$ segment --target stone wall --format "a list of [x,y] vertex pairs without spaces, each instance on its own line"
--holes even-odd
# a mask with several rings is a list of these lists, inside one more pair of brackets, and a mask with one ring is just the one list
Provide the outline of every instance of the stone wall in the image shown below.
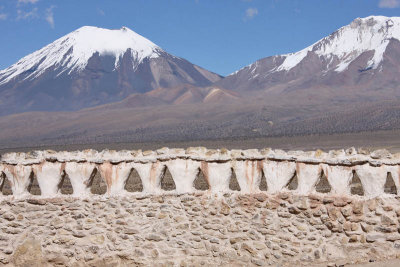
[[71,152],[37,151],[26,153],[8,153],[1,157],[0,166],[1,186],[9,182],[14,198],[27,197],[35,179],[42,197],[52,197],[59,196],[63,184],[66,180],[70,182],[74,196],[83,197],[90,194],[96,172],[100,173],[102,179],[106,186],[107,196],[126,194],[126,184],[133,170],[138,173],[143,193],[160,194],[164,192],[161,186],[166,170],[171,174],[175,188],[174,192],[179,194],[195,192],[195,180],[202,174],[211,193],[230,192],[229,185],[234,177],[241,193],[260,193],[260,186],[264,181],[267,193],[272,194],[287,191],[290,184],[295,184],[294,193],[302,195],[318,192],[318,185],[323,182],[328,190],[322,191],[332,195],[347,196],[352,195],[352,184],[355,179],[359,180],[361,195],[370,198],[386,195],[385,188],[390,182],[395,194],[400,192],[399,172],[400,154],[391,154],[384,150],[370,152],[351,149],[325,152],[321,151],[304,152],[300,151],[262,150],[209,150],[201,148],[175,149],[162,148],[156,151],[103,151],[99,152],[92,150]]
[[[284,266],[341,263],[366,261],[400,257],[399,154],[393,155],[383,150],[371,152],[352,149],[326,152],[318,151],[313,152],[269,150],[208,150],[204,148],[174,149],[165,148],[155,151],[86,151],[68,152],[38,151],[27,153],[8,153],[1,157],[2,188],[9,184],[11,194],[0,197],[0,264],[21,266],[25,264],[41,266],[50,265],[82,266],[139,265],[171,265],[182,266],[205,265],[257,265],[280,264]],[[133,171],[137,172],[142,192],[127,192],[126,183]],[[97,171],[106,189],[103,195],[92,194]],[[171,191],[162,190],[167,170],[175,189]],[[70,184],[72,196],[61,194],[67,180]],[[204,178],[206,188],[195,189],[200,176]],[[41,195],[32,195],[33,184],[38,186]],[[238,191],[231,191],[233,181]]]
[[270,264],[283,266],[304,265],[338,263],[376,261],[400,256],[399,212],[399,197],[387,198],[361,199],[356,197],[340,198],[318,195],[301,196],[286,192],[272,195],[263,193],[253,194],[227,193],[218,197],[202,192],[182,195],[133,195],[107,198],[96,196],[85,199],[68,197],[62,198],[3,200],[0,207],[0,264],[24,264],[80,266],[115,266],[119,264],[157,266],[204,266],[215,265],[230,266],[251,265],[262,266]]

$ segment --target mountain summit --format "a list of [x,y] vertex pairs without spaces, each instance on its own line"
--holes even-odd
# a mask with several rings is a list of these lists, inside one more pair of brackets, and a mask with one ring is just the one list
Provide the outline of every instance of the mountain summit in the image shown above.
[[392,38],[400,40],[400,18],[395,17],[391,18],[380,16],[371,16],[366,18],[357,18],[350,24],[341,28],[327,37],[320,40],[314,44],[296,53],[285,55],[285,59],[282,63],[275,71],[285,70],[288,71],[295,67],[306,57],[309,52],[314,53],[327,62],[325,70],[334,70],[338,72],[345,71],[353,61],[357,59],[362,53],[373,50],[373,54],[362,68],[364,70],[378,68],[383,59],[383,55]]
[[84,70],[87,66],[91,57],[96,53],[100,56],[110,56],[115,58],[115,69],[119,66],[120,60],[128,50],[135,68],[146,58],[156,58],[164,51],[149,40],[141,36],[129,29],[124,27],[118,30],[111,30],[87,26],[85,26],[61,38],[41,49],[23,58],[15,64],[5,70],[0,72],[0,85],[6,83],[20,75],[25,75],[24,79],[33,79],[38,77],[48,69],[53,68],[57,76],[65,72],[68,74]]
[[220,79],[220,76],[192,64],[184,59],[169,54],[154,43],[125,27],[115,30],[111,30],[88,26],[84,26],[37,51],[23,58],[13,65],[4,70],[0,71],[0,99],[5,100],[0,102],[0,114],[37,110],[74,110],[120,100],[133,93],[144,93],[160,87],[168,88],[184,84],[190,84],[198,86],[207,86]]
[[314,93],[319,94],[317,88],[331,88],[337,90],[341,88],[352,88],[352,90],[362,86],[362,90],[395,90],[400,97],[398,88],[400,80],[399,74],[400,68],[400,17],[371,16],[364,18],[359,18],[306,48],[298,52],[264,58],[234,73],[217,83],[223,87],[238,90],[263,90],[279,94],[290,91],[314,88]]

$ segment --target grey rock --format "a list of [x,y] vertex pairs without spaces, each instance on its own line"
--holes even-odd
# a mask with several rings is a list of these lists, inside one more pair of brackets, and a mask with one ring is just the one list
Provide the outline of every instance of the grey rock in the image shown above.
[[147,236],[146,235],[146,240],[151,241],[153,241],[158,242],[163,240],[164,239],[160,236],[156,234],[151,234]]

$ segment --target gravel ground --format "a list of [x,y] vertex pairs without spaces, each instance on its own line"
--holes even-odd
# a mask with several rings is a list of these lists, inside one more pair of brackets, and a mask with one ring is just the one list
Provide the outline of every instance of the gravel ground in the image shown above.
[[149,143],[118,143],[96,144],[79,144],[27,147],[10,147],[4,146],[0,147],[0,153],[37,150],[49,149],[58,150],[66,150],[71,151],[76,150],[89,149],[89,148],[98,150],[109,149],[121,150],[126,149],[132,149],[154,150],[163,147],[167,147],[184,148],[192,146],[203,146],[209,148],[220,148],[224,147],[230,149],[246,149],[255,148],[259,149],[267,147],[271,147],[276,149],[293,150],[311,150],[320,149],[324,150],[337,149],[351,147],[361,147],[368,148],[372,150],[376,149],[385,148],[394,153],[400,152],[400,130],[393,130],[389,131],[382,131],[342,134],[324,135],[317,135],[286,137],[263,138],[241,139],[205,140],[189,141],[181,142],[177,141],[173,142],[172,141],[166,142],[157,141]]

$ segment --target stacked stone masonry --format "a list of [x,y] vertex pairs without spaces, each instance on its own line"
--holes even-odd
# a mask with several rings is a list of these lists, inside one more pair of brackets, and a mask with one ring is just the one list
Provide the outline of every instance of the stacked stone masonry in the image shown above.
[[13,196],[17,198],[29,195],[28,189],[33,177],[37,178],[42,197],[51,197],[58,196],[65,176],[69,177],[73,190],[73,196],[81,197],[90,193],[91,182],[96,171],[100,172],[102,178],[107,186],[107,195],[119,195],[127,193],[124,186],[132,170],[135,169],[139,175],[143,186],[143,193],[162,194],[161,184],[166,168],[170,172],[176,187],[175,193],[193,193],[195,189],[193,183],[201,171],[204,176],[212,193],[229,192],[229,184],[233,173],[235,174],[241,193],[256,193],[260,191],[260,182],[264,178],[268,188],[266,192],[272,194],[284,191],[292,178],[296,175],[298,186],[293,192],[302,195],[307,195],[316,191],[316,185],[324,174],[331,188],[330,194],[344,196],[351,195],[351,181],[355,173],[360,178],[365,197],[369,198],[385,195],[384,186],[390,173],[398,194],[400,192],[399,171],[400,155],[381,150],[370,153],[353,149],[341,150],[325,152],[321,151],[304,152],[300,151],[286,151],[266,149],[262,150],[210,150],[200,148],[176,149],[163,148],[156,151],[111,151],[107,150],[100,152],[92,150],[71,152],[37,151],[26,153],[9,153],[2,156],[0,163],[1,185],[7,179],[11,185]]
[[[37,151],[26,153],[10,153],[2,155],[0,166],[1,186],[9,182],[13,194],[1,197],[0,214],[0,263],[6,265],[22,265],[27,262],[38,262],[38,266],[53,265],[80,266],[105,266],[122,264],[182,266],[203,265],[303,265],[338,262],[359,262],[400,257],[400,179],[400,155],[381,150],[372,152],[354,149],[312,152],[271,150],[212,150],[200,147],[183,150],[163,148],[156,151],[98,151],[91,150],[71,152]],[[144,191],[135,193],[126,191],[125,185],[133,169],[137,171]],[[104,195],[93,195],[90,190],[97,171],[108,188]],[[175,185],[175,191],[163,191],[161,184],[167,168]],[[208,186],[206,191],[196,190],[193,184],[201,172]],[[60,191],[66,176],[70,180],[73,195],[63,195]],[[353,177],[358,177],[363,195],[352,195]],[[29,192],[33,179],[37,180],[41,195],[36,197]],[[325,178],[330,189],[324,193],[318,192],[318,184]],[[240,191],[229,190],[232,177],[236,178]],[[385,190],[389,178],[395,190]],[[295,177],[297,187],[289,188]],[[266,191],[260,189],[262,183],[266,184]]]

